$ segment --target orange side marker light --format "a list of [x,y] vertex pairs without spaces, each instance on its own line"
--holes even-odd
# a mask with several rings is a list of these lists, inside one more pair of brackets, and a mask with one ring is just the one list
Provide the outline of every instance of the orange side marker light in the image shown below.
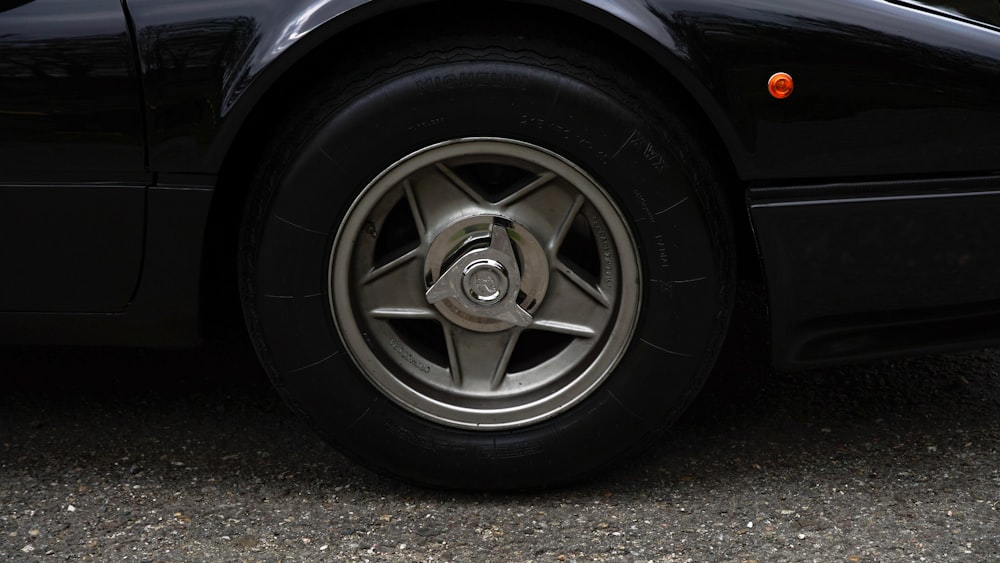
[[768,90],[772,97],[780,100],[787,98],[793,93],[794,87],[794,83],[792,77],[788,74],[784,72],[779,72],[772,75],[768,82]]

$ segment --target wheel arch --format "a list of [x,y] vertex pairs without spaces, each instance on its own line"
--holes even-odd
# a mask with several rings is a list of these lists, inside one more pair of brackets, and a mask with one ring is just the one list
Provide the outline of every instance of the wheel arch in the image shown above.
[[[517,26],[551,24],[566,36],[586,37],[575,41],[595,41],[613,48],[609,55],[638,69],[651,71],[643,80],[688,104],[700,126],[725,154],[719,154],[736,170],[742,169],[746,159],[732,122],[711,92],[718,89],[710,80],[711,70],[688,54],[699,50],[690,35],[677,31],[642,2],[601,2],[597,0],[522,0],[498,5],[495,13],[484,19],[481,5],[473,8],[454,0],[409,0],[388,3],[351,0],[323,2],[289,22],[270,26],[284,28],[281,33],[264,33],[255,54],[244,58],[239,68],[232,69],[228,75],[242,78],[227,85],[221,101],[219,130],[208,150],[209,166],[225,174],[234,156],[247,148],[246,138],[266,128],[268,117],[279,113],[283,104],[290,103],[320,64],[340,66],[337,61],[352,58],[344,55],[364,49],[381,30],[406,27],[417,30],[396,34],[396,42],[420,38],[420,29],[448,17],[467,30],[507,23],[514,32]],[[464,11],[490,23],[471,23],[461,20]]]
[[[232,76],[252,76],[245,87],[228,87],[222,105],[227,114],[209,151],[210,166],[219,171],[218,189],[213,200],[206,243],[205,266],[216,268],[219,262],[232,264],[236,251],[232,235],[238,228],[252,170],[245,163],[254,162],[280,124],[283,109],[296,102],[319,68],[345,68],[371,48],[377,48],[382,30],[415,29],[392,38],[396,44],[417,39],[428,30],[452,23],[467,31],[472,29],[516,31],[525,27],[539,29],[547,25],[579,44],[591,41],[609,49],[608,56],[637,70],[641,82],[683,105],[697,132],[721,166],[730,189],[722,195],[730,210],[740,257],[755,254],[743,190],[736,185],[744,155],[731,122],[710,92],[714,88],[701,77],[712,75],[685,54],[697,49],[685,34],[675,32],[643,2],[601,2],[597,0],[523,0],[497,4],[492,17],[482,18],[484,8],[450,0],[405,0],[401,2],[350,2],[327,1],[311,12],[300,14],[299,27],[284,22],[283,33],[256,48],[259,53],[277,53],[273,56],[248,57]],[[470,26],[466,17],[474,12],[481,22]],[[209,288],[208,295],[219,294]],[[207,276],[216,281],[221,276]]]

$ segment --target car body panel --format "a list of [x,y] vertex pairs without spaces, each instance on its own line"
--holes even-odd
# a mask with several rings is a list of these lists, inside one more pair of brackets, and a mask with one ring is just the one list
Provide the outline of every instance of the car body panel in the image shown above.
[[0,9],[0,79],[3,85],[0,104],[0,182],[24,181],[121,181],[121,173],[140,173],[145,171],[145,149],[139,84],[127,22],[118,0],[35,0]]
[[984,2],[980,0],[897,0],[901,3],[923,8],[941,14],[950,16],[980,25],[989,25],[1000,30],[1000,5],[996,2]]
[[49,311],[99,312],[120,311],[126,307],[136,288],[142,263],[146,194],[144,185],[45,185],[0,185],[0,272],[0,311],[44,312]]
[[[820,2],[745,0],[656,0],[649,2],[558,0],[540,3],[551,10],[598,24],[653,59],[691,94],[725,144],[741,178],[748,181],[780,181],[927,174],[943,175],[993,170],[1000,154],[1000,143],[993,133],[1000,125],[1000,110],[992,94],[1000,85],[1000,36],[995,29],[907,4],[867,0]],[[135,21],[147,95],[150,101],[151,161],[155,170],[215,173],[255,103],[280,80],[283,74],[312,49],[367,21],[426,2],[361,2],[357,0],[270,2],[235,0],[221,4],[194,1],[132,0],[129,5]],[[765,89],[768,77],[779,70],[796,77],[797,93],[785,101],[773,100]],[[958,134],[969,140],[958,148],[948,141]]]
[[[735,158],[739,174],[745,181],[787,182],[922,175],[946,175],[995,170],[1000,154],[1000,142],[995,133],[1000,125],[1000,109],[994,94],[1000,86],[1000,35],[994,30],[894,3],[868,0],[842,0],[830,2],[774,1],[770,0],[673,2],[662,0],[662,17],[674,23],[675,30],[689,37],[688,46],[698,57],[691,62],[736,131],[739,140],[727,143]],[[791,73],[796,85],[793,95],[783,100],[772,99],[766,88],[768,78],[777,71]],[[956,137],[967,140],[959,146],[953,141]]]
[[[956,311],[989,309],[997,298],[992,287],[997,262],[987,243],[996,238],[987,211],[998,203],[995,187],[1000,160],[1000,38],[998,8],[954,0],[520,0],[478,4],[482,13],[536,17],[549,22],[576,22],[595,43],[648,62],[646,82],[692,102],[692,118],[719,147],[719,165],[733,169],[732,196],[746,201],[769,291],[778,364],[794,367],[924,349],[933,344],[929,335]],[[127,0],[125,6],[136,56],[122,47],[118,69],[126,74],[131,105],[128,133],[116,125],[130,157],[112,151],[102,156],[119,164],[94,170],[80,168],[62,181],[93,186],[95,170],[120,183],[105,188],[146,186],[145,265],[138,288],[125,307],[100,299],[81,310],[111,312],[129,331],[108,330],[108,340],[156,342],[155,320],[175,326],[174,336],[196,326],[205,226],[216,191],[246,189],[225,181],[252,164],[262,147],[238,144],[263,115],[283,108],[268,101],[273,92],[304,85],[290,80],[325,70],[324,63],[350,65],[346,49],[362,25],[367,34],[421,32],[390,27],[404,17],[458,9],[464,4],[418,0],[369,1],[361,0]],[[796,85],[793,95],[781,101],[768,95],[767,79],[778,70],[792,74]],[[995,341],[999,336],[984,328],[944,341],[947,346]],[[26,159],[29,174],[49,174],[42,158]],[[137,250],[120,258],[119,273],[135,266]],[[100,16],[117,0],[86,3]],[[55,6],[66,0],[34,0],[25,6]],[[85,98],[97,96],[84,84],[70,90]],[[192,222],[180,225],[175,217],[183,207]],[[120,241],[136,233],[130,231],[107,234]],[[122,183],[127,173],[139,174],[140,182]],[[141,88],[129,71],[136,66],[141,74]],[[145,121],[144,143],[133,139]],[[58,33],[80,37],[82,28]],[[63,340],[79,338],[67,327]]]
[[0,311],[66,311],[99,312],[124,310],[137,287],[142,260],[147,179],[140,89],[127,22],[119,0],[95,0],[84,3],[71,0],[36,0],[5,4],[0,10],[0,185],[0,305]]
[[[194,345],[200,341],[203,320],[200,308],[202,292],[202,250],[205,240],[205,228],[214,191],[211,187],[195,185],[200,178],[181,178],[173,179],[173,184],[143,188],[148,206],[145,237],[136,238],[143,252],[142,275],[125,308],[83,313],[67,311],[27,311],[20,307],[15,311],[0,312],[0,339],[9,344],[111,345],[173,347]],[[77,271],[67,271],[64,275],[72,281]]]
[[873,359],[889,353],[901,355],[956,348],[971,344],[986,345],[1000,340],[1000,245],[1000,224],[995,217],[1000,205],[1000,178],[991,176],[941,180],[916,180],[753,190],[750,208],[765,259],[776,361],[782,368],[801,368],[851,360]]

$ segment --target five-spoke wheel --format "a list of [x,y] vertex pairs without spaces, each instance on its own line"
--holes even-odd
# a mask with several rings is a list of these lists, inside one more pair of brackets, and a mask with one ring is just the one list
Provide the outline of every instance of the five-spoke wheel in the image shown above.
[[332,312],[348,350],[373,383],[407,410],[440,423],[467,428],[496,429],[526,425],[554,415],[577,404],[612,371],[630,339],[639,314],[638,260],[632,235],[611,197],[589,176],[569,162],[540,147],[512,140],[475,138],[450,141],[422,149],[392,165],[365,188],[348,213],[333,248],[330,271]]

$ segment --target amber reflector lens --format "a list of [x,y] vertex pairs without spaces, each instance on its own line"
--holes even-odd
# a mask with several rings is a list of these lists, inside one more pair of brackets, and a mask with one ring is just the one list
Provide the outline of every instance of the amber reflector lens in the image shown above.
[[793,79],[789,74],[782,72],[778,72],[771,76],[768,83],[768,89],[770,94],[777,99],[784,99],[788,97],[792,94],[794,87]]

